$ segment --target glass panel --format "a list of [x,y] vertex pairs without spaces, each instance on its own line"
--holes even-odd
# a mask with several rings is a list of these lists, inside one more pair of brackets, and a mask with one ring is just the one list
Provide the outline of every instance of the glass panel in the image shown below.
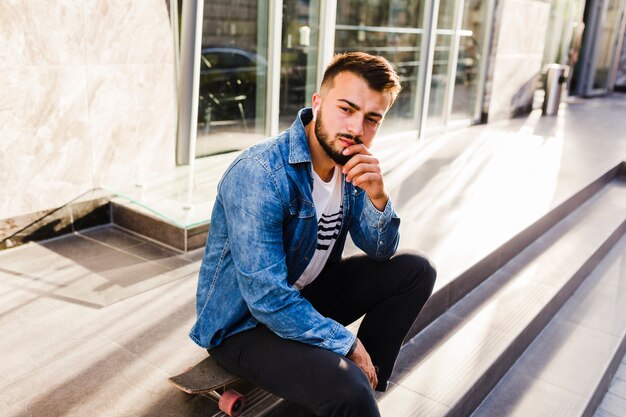
[[279,129],[282,130],[289,127],[293,122],[298,110],[306,106],[310,106],[312,94],[316,91],[316,78],[319,25],[319,0],[283,0],[281,65],[279,114]]
[[433,59],[433,66],[427,116],[427,127],[442,125],[444,122],[445,101],[446,91],[448,84],[448,71],[453,38],[453,20],[454,6],[455,2],[452,0],[441,0],[439,5],[435,43],[435,49]]
[[422,27],[423,3],[417,0],[346,0],[337,3],[337,23],[335,37],[335,52],[353,51],[357,50],[383,56],[391,62],[400,76],[403,89],[392,108],[387,115],[381,129],[382,134],[415,128],[415,106],[417,102],[417,80],[420,62],[420,45],[423,31]]
[[605,0],[609,2],[604,18],[598,32],[598,36],[596,62],[595,72],[594,76],[593,89],[600,89],[604,90],[608,89],[609,78],[613,59],[614,42],[616,33],[619,29],[618,20],[621,16],[621,1],[617,0]]
[[547,31],[543,56],[543,65],[553,63],[559,63],[559,47],[563,38],[567,35],[567,31],[563,29],[566,24],[565,16],[567,4],[571,2],[567,0],[554,0],[551,6],[548,27],[553,29]]
[[433,66],[430,91],[427,123],[427,127],[442,125],[444,121],[444,111],[446,88],[448,84],[448,69],[453,37],[450,33],[442,34],[438,29],[436,37],[436,42],[433,61]]
[[[169,171],[159,175],[152,175],[144,183],[134,183],[118,184],[107,189],[118,196],[128,200],[136,208],[144,208],[140,211],[148,212],[173,224],[183,228],[189,228],[205,223],[209,221],[216,195],[217,183],[227,168],[239,153],[232,152],[205,158],[199,158],[190,165],[176,167],[174,171]],[[128,204],[122,200],[120,204]]]
[[196,151],[196,157],[242,149],[263,137],[265,125],[266,70],[267,66],[267,7],[262,7],[267,3],[254,0],[205,0],[200,71],[198,111],[198,125]]
[[440,0],[439,4],[437,24],[437,29],[454,29],[454,9],[457,1],[451,0]]
[[451,120],[466,119],[474,119],[475,113],[478,89],[480,80],[478,78],[482,58],[481,53],[483,46],[483,33],[482,28],[484,25],[483,19],[484,17],[483,6],[485,2],[481,0],[465,0],[460,36],[459,49],[454,88]]

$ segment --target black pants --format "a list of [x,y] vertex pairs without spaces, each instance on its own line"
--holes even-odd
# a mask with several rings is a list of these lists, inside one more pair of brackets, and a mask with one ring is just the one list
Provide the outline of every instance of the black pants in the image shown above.
[[[325,268],[315,281],[300,292],[323,315],[334,319],[346,326],[365,315],[358,332],[358,336],[378,369],[379,390],[385,390],[404,338],[432,291],[436,274],[428,260],[414,252],[400,251],[387,262],[376,262],[363,255],[352,256]],[[291,402],[301,405],[314,415],[322,417],[352,416],[357,417],[379,416],[378,407],[368,380],[363,371],[347,358],[319,347],[280,338],[263,325],[228,338],[217,348],[210,350],[210,354],[226,369]]]

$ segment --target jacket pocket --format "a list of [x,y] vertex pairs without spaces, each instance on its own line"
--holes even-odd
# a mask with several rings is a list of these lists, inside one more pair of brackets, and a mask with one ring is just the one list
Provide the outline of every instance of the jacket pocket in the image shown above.
[[313,204],[305,200],[300,198],[293,200],[290,204],[290,216],[284,229],[285,248],[290,251],[295,251],[299,249],[304,241],[308,239],[316,238],[317,227],[316,226],[316,212]]

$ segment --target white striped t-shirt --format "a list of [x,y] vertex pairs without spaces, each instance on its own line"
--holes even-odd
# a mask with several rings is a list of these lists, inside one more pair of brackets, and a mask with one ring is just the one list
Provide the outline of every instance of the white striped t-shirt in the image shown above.
[[313,281],[323,269],[335,243],[338,237],[342,222],[342,207],[343,177],[340,168],[336,167],[332,179],[328,182],[324,182],[313,170],[313,177],[314,181],[312,194],[318,220],[317,243],[316,251],[306,269],[295,283],[294,286],[300,290]]

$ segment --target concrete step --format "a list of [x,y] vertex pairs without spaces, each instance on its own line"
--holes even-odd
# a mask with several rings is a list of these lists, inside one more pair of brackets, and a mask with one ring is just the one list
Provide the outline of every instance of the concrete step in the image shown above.
[[626,236],[622,238],[619,242],[581,285],[474,413],[472,417],[487,417],[506,416],[510,417],[592,416],[597,408],[624,354],[626,347],[626,279],[623,268],[626,257]]
[[618,417],[626,415],[626,354],[622,359],[613,379],[610,384],[609,388],[600,405],[596,411],[593,417]]
[[591,198],[536,240],[484,282],[437,319],[404,347],[392,381],[392,389],[378,401],[384,416],[469,416],[483,400],[590,272],[623,234],[626,227],[626,183],[618,178],[609,183]]
[[616,180],[624,180],[626,176],[626,163],[621,163],[613,168],[570,196],[560,204],[545,212],[542,216],[505,242],[477,262],[471,265],[454,277],[439,277],[439,280],[444,279],[444,285],[436,289],[431,298],[410,330],[407,339],[413,337],[439,317],[466,295],[484,281],[488,277],[495,273],[518,254],[538,239],[548,230],[553,227],[610,183]]
[[194,223],[190,225],[178,223],[153,212],[144,206],[124,198],[116,197],[111,200],[111,222],[121,228],[175,249],[185,252],[191,251],[204,246],[207,238],[210,225],[209,215],[211,211],[207,212],[206,220]]

